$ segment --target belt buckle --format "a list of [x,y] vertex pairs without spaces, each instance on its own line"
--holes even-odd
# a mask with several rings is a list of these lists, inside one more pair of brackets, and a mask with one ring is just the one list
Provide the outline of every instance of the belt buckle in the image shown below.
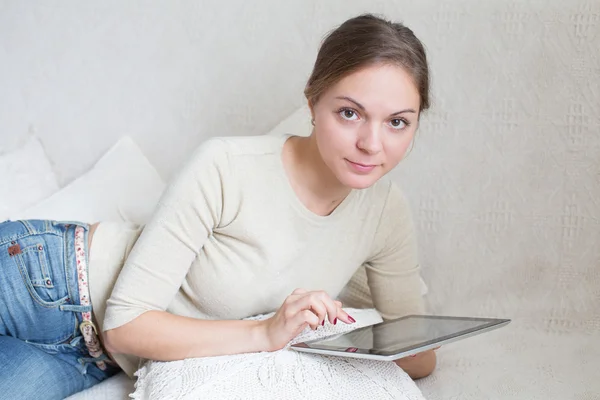
[[82,334],[83,336],[84,332],[84,328],[87,326],[91,326],[97,337],[98,335],[97,329],[95,325],[92,321],[82,321],[80,325],[79,326],[80,331]]

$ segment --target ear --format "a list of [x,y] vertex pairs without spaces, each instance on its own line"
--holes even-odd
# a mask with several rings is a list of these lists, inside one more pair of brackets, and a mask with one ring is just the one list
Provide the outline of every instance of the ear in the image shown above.
[[314,111],[314,107],[313,103],[309,100],[307,100],[307,105],[309,109],[311,116],[311,117],[313,120],[315,116]]

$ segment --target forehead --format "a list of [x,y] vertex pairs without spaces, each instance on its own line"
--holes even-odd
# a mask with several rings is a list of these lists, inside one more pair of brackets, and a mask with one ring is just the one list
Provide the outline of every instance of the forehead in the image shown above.
[[393,112],[406,108],[418,109],[420,102],[420,97],[412,76],[401,67],[386,64],[369,66],[346,76],[339,81],[328,90],[325,96],[332,100],[338,97],[350,97],[362,104],[367,108],[380,108],[384,110],[393,109]]

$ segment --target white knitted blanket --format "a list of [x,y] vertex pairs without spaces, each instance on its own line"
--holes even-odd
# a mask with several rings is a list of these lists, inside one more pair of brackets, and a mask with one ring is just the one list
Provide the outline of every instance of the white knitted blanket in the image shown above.
[[[172,362],[160,362],[150,361],[137,372],[138,379],[135,391],[130,397],[134,399],[234,399],[384,399],[425,400],[423,395],[409,376],[393,362],[364,360],[341,357],[322,356],[296,352],[286,347],[280,351],[190,359]],[[346,309],[358,322],[352,326],[340,323],[334,326],[329,323],[315,331],[306,328],[292,343],[349,331],[359,327],[381,322],[381,318],[375,310]],[[254,318],[268,318],[271,314]]]

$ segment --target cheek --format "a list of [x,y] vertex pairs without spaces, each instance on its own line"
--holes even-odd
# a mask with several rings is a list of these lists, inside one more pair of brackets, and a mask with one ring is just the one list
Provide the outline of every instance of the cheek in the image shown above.
[[353,139],[355,136],[350,126],[345,126],[332,117],[333,118],[322,119],[318,127],[315,128],[315,131],[319,145],[324,153],[330,153],[339,150],[346,149],[353,144]]

